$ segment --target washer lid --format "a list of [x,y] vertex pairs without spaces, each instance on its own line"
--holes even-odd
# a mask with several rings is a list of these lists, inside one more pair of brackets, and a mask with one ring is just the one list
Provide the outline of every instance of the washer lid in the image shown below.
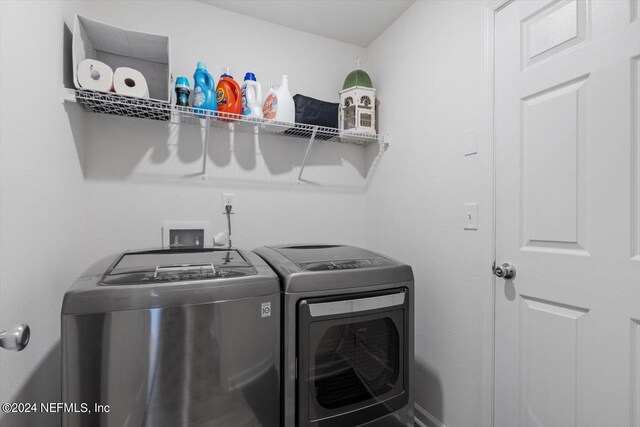
[[394,261],[373,252],[364,249],[351,246],[337,245],[284,245],[280,246],[272,246],[272,248],[286,257],[304,270],[312,271],[335,270],[361,268],[371,268],[385,266],[398,265]]
[[225,249],[203,248],[201,249],[169,249],[126,252],[107,270],[101,282],[104,285],[120,285],[145,284],[153,282],[182,281],[225,278],[254,275],[258,272],[243,256],[240,252],[234,249]]
[[[277,275],[258,255],[238,249],[228,250],[208,248],[193,250],[155,250],[129,251],[108,257],[95,263],[78,278],[64,296],[62,315],[102,313],[116,311],[162,308],[219,302],[224,303],[235,300],[279,294],[280,287]],[[210,263],[215,270],[215,277],[211,277]]]

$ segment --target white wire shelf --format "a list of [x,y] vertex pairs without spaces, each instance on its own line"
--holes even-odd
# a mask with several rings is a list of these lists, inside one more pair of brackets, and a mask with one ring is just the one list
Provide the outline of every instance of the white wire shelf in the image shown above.
[[94,112],[129,117],[166,121],[170,120],[171,114],[171,107],[169,103],[149,99],[125,96],[119,94],[88,90],[81,90],[77,89],[75,92],[76,101],[82,105],[88,110]]
[[274,121],[215,111],[201,110],[190,107],[177,106],[164,102],[90,90],[76,89],[75,94],[76,100],[88,110],[93,112],[121,116],[166,121],[173,123],[203,125],[208,118],[210,126],[221,127],[228,127],[232,125],[231,129],[256,133],[263,132],[272,133],[290,137],[309,139],[315,130],[315,140],[327,140],[365,145],[374,142],[385,143],[383,135],[342,131],[338,129],[307,124]]
[[[298,176],[300,180],[313,144],[316,140],[365,145],[376,143],[380,144],[379,157],[387,149],[389,144],[384,135],[343,131],[338,129],[307,124],[283,122],[248,117],[241,115],[177,106],[161,101],[126,96],[120,94],[81,89],[75,89],[75,100],[86,109],[92,112],[119,116],[163,121],[175,124],[186,124],[197,125],[205,128],[205,144],[208,145],[209,127],[225,128],[229,131],[249,132],[254,134],[265,133],[308,140],[308,146]],[[206,172],[206,158],[203,158],[203,179]],[[70,95],[62,98],[70,101]]]

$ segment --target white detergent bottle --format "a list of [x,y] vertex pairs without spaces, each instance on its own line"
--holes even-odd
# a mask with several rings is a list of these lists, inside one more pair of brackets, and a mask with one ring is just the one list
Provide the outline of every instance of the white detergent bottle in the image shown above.
[[295,104],[288,87],[288,77],[283,74],[281,86],[274,90],[272,86],[265,100],[263,109],[264,120],[272,120],[280,122],[293,123],[295,122]]
[[242,112],[243,116],[262,119],[263,115],[262,110],[263,106],[262,101],[262,91],[260,83],[257,81],[254,73],[248,72],[245,76],[244,82],[242,88]]
[[276,120],[282,122],[295,123],[295,104],[292,96],[289,90],[288,81],[288,77],[283,74],[281,86],[276,90],[276,94],[278,98],[278,108],[276,116]]
[[269,89],[266,95],[262,110],[263,118],[266,120],[274,120],[276,116],[277,108],[277,97],[275,91],[274,84],[270,82]]

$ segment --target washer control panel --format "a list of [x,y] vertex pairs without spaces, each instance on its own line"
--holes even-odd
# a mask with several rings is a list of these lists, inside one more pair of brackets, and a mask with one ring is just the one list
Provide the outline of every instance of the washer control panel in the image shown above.
[[213,272],[163,272],[159,273],[149,272],[140,272],[116,275],[108,276],[101,281],[103,285],[147,284],[154,283],[179,282],[201,280],[212,280],[226,278],[249,276],[256,274],[256,270],[251,267],[249,268],[239,268],[217,269]]

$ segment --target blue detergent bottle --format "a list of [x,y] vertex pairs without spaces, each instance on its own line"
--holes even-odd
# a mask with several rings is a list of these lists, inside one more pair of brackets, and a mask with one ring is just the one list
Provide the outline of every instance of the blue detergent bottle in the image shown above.
[[217,111],[217,105],[215,85],[214,79],[207,70],[205,62],[199,61],[197,64],[197,68],[194,75],[193,107],[197,113],[206,113],[202,110]]

